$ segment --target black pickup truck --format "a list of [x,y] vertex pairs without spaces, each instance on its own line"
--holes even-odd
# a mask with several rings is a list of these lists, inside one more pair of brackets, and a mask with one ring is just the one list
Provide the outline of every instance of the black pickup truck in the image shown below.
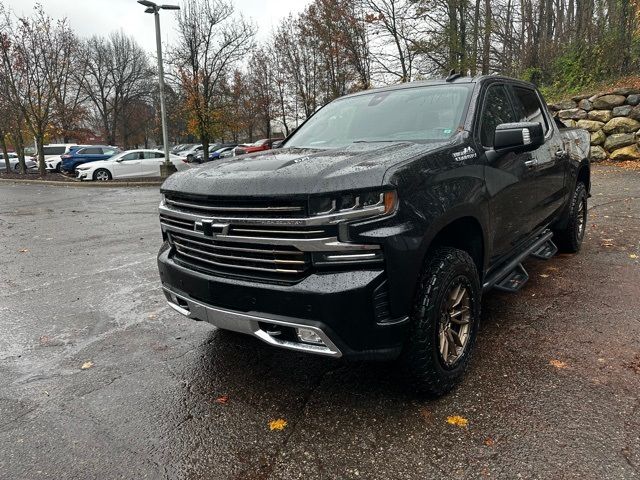
[[584,236],[590,187],[589,134],[582,130],[565,128],[551,117],[539,92],[529,83],[499,76],[468,78],[453,75],[445,80],[412,83],[357,93],[332,101],[301,125],[278,149],[228,159],[173,175],[163,184],[160,217],[164,243],[157,257],[163,289],[171,308],[195,320],[204,320],[220,328],[250,334],[273,346],[334,357],[402,360],[416,389],[434,395],[444,394],[459,381],[469,361],[479,327],[482,293],[492,288],[515,292],[529,279],[521,262],[530,255],[546,260],[558,251],[578,252]]

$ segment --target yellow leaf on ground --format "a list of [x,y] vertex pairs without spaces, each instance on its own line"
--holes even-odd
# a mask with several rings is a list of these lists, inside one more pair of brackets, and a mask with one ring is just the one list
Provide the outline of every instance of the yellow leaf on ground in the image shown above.
[[638,259],[638,255],[634,254],[630,254],[629,257],[629,258],[634,259]]
[[446,420],[449,424],[457,426],[461,428],[466,428],[468,425],[468,419],[458,415],[454,415],[456,416],[448,416]]
[[269,422],[269,427],[271,431],[276,430],[280,431],[284,429],[287,425],[287,424],[286,420],[282,419],[276,419],[278,420],[273,420]]
[[24,248],[22,249],[21,250],[20,248],[19,253],[28,253],[29,251],[28,249]]
[[81,367],[82,370],[84,370],[92,368],[94,366],[93,362],[89,361],[88,361],[84,363],[83,363]]
[[551,360],[550,360],[549,364],[559,369],[564,369],[568,368],[568,365],[564,362],[559,360],[553,359]]

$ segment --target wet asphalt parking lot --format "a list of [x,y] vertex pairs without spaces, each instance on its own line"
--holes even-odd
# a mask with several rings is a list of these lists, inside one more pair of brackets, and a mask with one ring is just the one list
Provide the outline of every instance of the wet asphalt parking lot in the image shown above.
[[[395,364],[350,363],[273,349],[251,338],[214,330],[209,325],[185,320],[166,306],[161,292],[154,258],[161,241],[156,209],[159,199],[157,188],[80,188],[0,183],[0,479],[210,478],[215,479],[430,479],[445,478],[640,479],[640,173],[609,167],[596,167],[588,231],[583,251],[577,256],[560,255],[547,262],[526,261],[531,280],[518,294],[489,293],[484,298],[481,330],[474,357],[464,383],[451,394],[436,401],[419,399],[404,384]],[[287,422],[282,430],[271,430],[269,422],[280,419]],[[446,422],[458,415],[466,426]]]

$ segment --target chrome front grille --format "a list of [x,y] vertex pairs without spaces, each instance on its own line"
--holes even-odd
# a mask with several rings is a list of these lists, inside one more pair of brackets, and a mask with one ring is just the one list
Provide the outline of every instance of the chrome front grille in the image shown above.
[[293,279],[304,275],[310,266],[309,255],[294,248],[286,247],[275,248],[269,245],[247,245],[239,243],[224,242],[204,238],[196,239],[190,236],[173,232],[168,233],[170,243],[175,249],[175,259],[201,270],[213,273],[241,273],[272,274],[269,278],[278,277]]
[[338,238],[338,228],[333,219],[304,216],[306,208],[284,200],[252,201],[225,200],[217,203],[207,199],[184,198],[166,195],[160,206],[160,223],[164,234],[172,248],[170,254],[176,262],[187,268],[217,276],[233,276],[264,281],[297,282],[312,272],[312,253],[317,252],[354,252],[379,251],[380,246],[341,242]]

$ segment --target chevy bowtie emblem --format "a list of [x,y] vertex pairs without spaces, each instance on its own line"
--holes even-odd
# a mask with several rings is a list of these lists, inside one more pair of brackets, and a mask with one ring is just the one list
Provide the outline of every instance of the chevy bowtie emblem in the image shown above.
[[463,161],[472,159],[477,157],[477,155],[475,151],[471,147],[467,147],[462,150],[457,152],[452,153],[454,160],[459,161]]
[[215,223],[209,220],[203,220],[203,221],[195,223],[194,229],[197,231],[202,231],[205,236],[211,236],[211,237],[219,235],[227,235],[229,230],[229,224],[223,224]]

